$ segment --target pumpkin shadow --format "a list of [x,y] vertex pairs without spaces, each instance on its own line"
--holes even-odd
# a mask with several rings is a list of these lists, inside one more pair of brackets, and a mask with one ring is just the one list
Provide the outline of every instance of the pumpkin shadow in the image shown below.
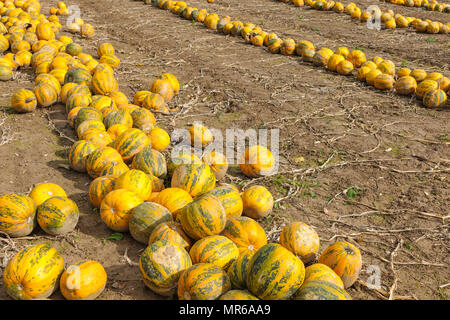
[[47,162],[47,166],[60,172],[64,177],[73,182],[73,186],[77,189],[86,193],[87,193],[92,179],[86,174],[77,172],[71,169],[69,164],[67,160],[52,160]]

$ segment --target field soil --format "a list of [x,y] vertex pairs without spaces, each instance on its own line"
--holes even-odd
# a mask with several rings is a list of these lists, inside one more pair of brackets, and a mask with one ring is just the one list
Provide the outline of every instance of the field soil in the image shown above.
[[[202,121],[207,127],[225,130],[231,128],[263,128],[280,130],[280,169],[276,175],[252,180],[243,176],[236,166],[232,166],[225,180],[243,188],[256,184],[267,186],[277,201],[273,212],[261,222],[272,241],[277,241],[282,227],[292,221],[302,221],[316,228],[321,240],[320,252],[337,240],[348,240],[360,247],[363,263],[360,280],[347,290],[354,299],[449,299],[450,267],[448,218],[450,203],[450,111],[448,107],[437,110],[426,109],[419,100],[376,90],[357,81],[355,77],[341,76],[302,62],[298,56],[272,55],[264,48],[252,47],[239,37],[227,36],[140,1],[120,0],[101,1],[71,0],[66,5],[79,5],[82,19],[94,26],[97,35],[92,39],[83,39],[73,34],[74,40],[95,57],[97,45],[106,41],[113,44],[122,63],[116,72],[121,89],[131,101],[136,91],[147,89],[153,80],[163,72],[174,73],[183,87],[172,105],[180,108],[181,112],[169,116],[157,114],[158,124],[170,132],[176,128],[185,128],[194,121]],[[107,287],[99,299],[164,299],[145,287],[137,263],[145,246],[135,242],[128,233],[120,240],[107,239],[113,232],[108,229],[88,200],[89,175],[70,171],[67,160],[68,151],[76,137],[66,120],[64,106],[60,104],[28,114],[15,114],[10,107],[10,96],[19,88],[32,89],[34,76],[31,70],[18,70],[13,81],[0,82],[0,194],[11,192],[28,193],[34,185],[44,182],[58,183],[79,206],[81,217],[75,231],[63,237],[51,237],[38,228],[27,238],[10,240],[0,235],[0,274],[13,254],[27,245],[47,242],[59,249],[67,265],[84,258],[102,262],[108,274]],[[189,5],[245,22],[251,22],[284,38],[312,40],[316,47],[363,49],[369,58],[377,55],[394,61],[396,65],[441,72],[449,76],[450,50],[449,36],[421,34],[411,30],[369,30],[365,24],[352,20],[348,15],[318,11],[270,0],[217,0],[210,5],[207,1],[189,0]],[[384,10],[388,8],[404,15],[449,22],[450,15],[367,0],[355,0],[363,9],[374,3]],[[42,0],[44,13],[57,2]],[[9,298],[0,281],[0,300]],[[377,290],[370,286],[377,278],[380,285]],[[64,299],[57,291],[51,299]]]

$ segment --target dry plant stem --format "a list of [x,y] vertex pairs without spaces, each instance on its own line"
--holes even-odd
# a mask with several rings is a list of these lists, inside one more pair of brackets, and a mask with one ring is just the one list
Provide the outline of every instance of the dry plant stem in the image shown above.
[[397,252],[402,245],[403,244],[403,240],[401,238],[395,249],[391,252],[390,259],[390,267],[392,271],[393,277],[394,275],[394,280],[392,286],[390,287],[389,294],[389,300],[393,300],[394,298],[394,292],[397,287],[398,279],[394,266],[394,259]]
[[46,111],[44,111],[44,115],[45,114],[48,121],[48,125],[54,132],[58,133],[59,136],[72,142],[73,143],[75,143],[77,141],[69,137],[59,130],[54,123],[51,118],[48,112]]
[[126,248],[123,256],[122,256],[126,263],[131,266],[139,266],[139,264],[134,262],[129,258],[127,254],[128,250],[128,248]]

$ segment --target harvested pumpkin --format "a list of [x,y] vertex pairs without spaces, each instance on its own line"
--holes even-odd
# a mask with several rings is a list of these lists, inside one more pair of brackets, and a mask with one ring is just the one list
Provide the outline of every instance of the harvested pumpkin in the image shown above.
[[78,207],[74,201],[66,197],[60,196],[54,196],[44,201],[37,209],[37,221],[40,227],[47,233],[53,235],[62,235],[67,233],[73,231],[79,220],[79,211]]
[[0,196],[0,231],[1,231],[7,234],[11,237],[20,237],[29,235],[33,230],[36,222],[35,218],[36,212],[36,205],[32,198],[28,196],[17,193],[8,193]]

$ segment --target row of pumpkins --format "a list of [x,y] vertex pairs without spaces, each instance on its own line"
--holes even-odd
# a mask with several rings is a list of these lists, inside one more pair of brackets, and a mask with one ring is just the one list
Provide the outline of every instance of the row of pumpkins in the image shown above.
[[[352,244],[344,241],[335,243],[323,251],[315,264],[321,242],[316,232],[311,226],[301,222],[292,222],[282,229],[278,243],[268,241],[265,231],[255,219],[241,215],[246,203],[236,199],[233,207],[226,198],[226,187],[218,187],[185,205],[174,214],[169,209],[155,202],[142,202],[130,210],[129,231],[135,240],[147,245],[139,260],[139,268],[145,285],[157,294],[164,296],[176,296],[181,300],[256,300],[260,299],[271,300],[285,299],[312,300],[322,299],[347,300],[352,298],[345,289],[351,286],[357,280],[362,264],[359,249]],[[10,259],[3,273],[4,288],[13,299],[47,299],[59,288],[65,298],[71,300],[89,300],[97,298],[105,289],[108,274],[100,262],[93,260],[82,260],[64,268],[64,259],[56,249],[47,244],[37,244],[23,249]],[[41,183],[34,187],[28,195],[10,193],[0,196],[0,230],[12,237],[21,237],[33,232],[35,220],[43,230],[52,235],[63,235],[74,229],[79,219],[79,211],[75,202],[68,198],[63,188],[53,183]],[[199,217],[207,217],[213,225],[218,219],[224,222],[214,230],[205,226],[205,220],[199,221]],[[129,198],[117,200],[123,204],[119,209],[125,213]]]
[[333,10],[336,13],[344,13],[350,15],[352,19],[356,19],[362,22],[366,22],[374,17],[379,17],[385,29],[406,28],[412,26],[418,32],[424,32],[434,34],[440,33],[447,34],[450,32],[450,23],[445,24],[438,21],[433,21],[428,19],[424,20],[410,16],[406,17],[399,14],[394,14],[393,10],[387,10],[386,12],[382,12],[378,7],[375,11],[371,12],[367,10],[363,10],[351,1],[346,7],[340,2],[321,0],[278,0],[285,3],[291,2],[294,5],[298,7],[306,5],[313,9],[323,11],[329,11]]
[[[74,170],[87,173],[94,179],[89,188],[89,198],[93,206],[100,209],[100,217],[111,230],[130,233],[135,240],[149,245],[140,258],[140,269],[146,286],[162,295],[172,295],[177,291],[178,299],[286,299],[294,296],[299,299],[351,299],[344,289],[355,282],[361,267],[361,257],[357,248],[348,243],[337,243],[322,253],[319,263],[305,269],[302,259],[307,263],[314,258],[319,248],[319,238],[312,228],[300,222],[292,223],[283,230],[279,244],[268,242],[264,230],[256,220],[269,215],[273,206],[273,197],[264,186],[253,186],[241,193],[232,185],[216,185],[216,180],[222,179],[228,168],[223,156],[208,154],[200,160],[193,154],[182,154],[167,163],[161,152],[170,144],[170,138],[163,128],[156,132],[155,118],[150,110],[163,108],[179,89],[179,82],[172,74],[164,74],[152,84],[150,91],[137,92],[131,105],[123,93],[119,92],[114,73],[119,61],[111,44],[101,44],[97,51],[100,61],[82,52],[82,48],[72,42],[64,43],[60,37],[57,41],[40,39],[32,54],[32,67],[37,75],[35,92],[23,88],[12,96],[12,107],[21,112],[33,111],[36,106],[47,107],[59,101],[65,103],[69,123],[75,128],[80,139],[72,147],[69,154],[69,163]],[[66,299],[94,299],[104,290],[107,276],[103,266],[95,260],[81,261],[64,269],[64,260],[54,247],[42,244],[25,248],[11,259],[3,273],[4,286],[10,296],[16,299],[46,299],[59,287]],[[29,195],[10,193],[0,196],[0,230],[12,237],[26,236],[32,232],[37,222],[44,231],[52,235],[63,235],[75,229],[79,218],[78,207],[57,184],[43,183],[33,188]],[[241,170],[245,175],[258,176],[271,170],[275,161],[269,150],[261,146],[253,146],[246,149]],[[202,125],[190,127],[191,142],[194,146],[197,138],[205,147],[213,138],[210,131]],[[48,69],[65,71],[65,76],[59,78],[49,73],[36,72]],[[261,281],[265,274],[276,274],[277,278],[270,281]],[[166,188],[164,178],[169,172],[170,187]],[[286,262],[279,266],[279,258]]]
[[[185,1],[153,0],[152,4],[160,8],[166,9],[187,19],[191,19],[204,24],[207,28],[219,31],[227,35],[239,35],[247,42],[259,47],[266,46],[271,53],[280,53],[284,55],[292,55],[296,54],[302,57],[302,60],[338,73],[342,75],[355,75],[357,79],[366,83],[380,90],[394,90],[401,95],[410,95],[415,94],[417,98],[421,100],[426,107],[435,108],[444,106],[447,101],[447,93],[450,93],[450,79],[439,72],[428,73],[422,69],[411,70],[403,67],[396,72],[395,64],[390,60],[376,56],[368,60],[364,52],[360,50],[350,50],[346,47],[340,47],[334,51],[326,47],[316,50],[314,44],[306,40],[296,41],[290,38],[282,40],[274,33],[266,33],[262,28],[251,23],[244,23],[240,21],[233,21],[228,16],[221,18],[215,13],[210,14],[204,9],[199,10],[188,6]],[[356,74],[353,72],[355,67],[358,68]]]
[[388,2],[395,5],[400,5],[410,7],[421,7],[429,11],[441,12],[446,13],[450,13],[450,5],[443,2],[439,2],[435,0],[427,1],[429,0],[380,0],[380,2]]

